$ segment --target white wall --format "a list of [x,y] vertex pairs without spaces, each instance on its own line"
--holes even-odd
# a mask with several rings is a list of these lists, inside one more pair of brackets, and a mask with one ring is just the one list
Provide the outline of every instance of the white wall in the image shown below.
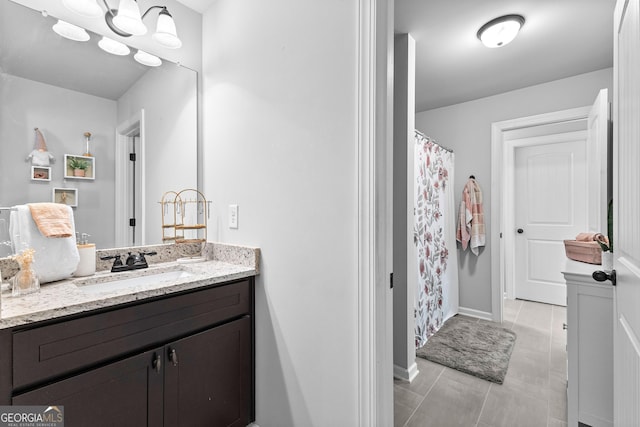
[[491,221],[492,209],[490,205],[491,195],[491,123],[500,121],[591,105],[601,88],[608,88],[612,94],[612,69],[609,68],[468,102],[418,113],[416,117],[416,127],[431,137],[454,150],[456,155],[455,192],[458,203],[464,186],[470,174],[474,174],[483,189],[485,221],[487,225],[487,246],[478,257],[467,251],[459,253],[460,308],[478,311],[480,315],[491,313],[491,281],[499,279],[491,277],[491,261],[490,246],[497,243],[491,240]]
[[[9,206],[31,202],[50,202],[52,198],[52,188],[57,187],[78,188],[78,207],[73,209],[77,232],[91,234],[90,241],[95,242],[100,248],[113,246],[114,208],[113,132],[116,121],[116,101],[109,100],[1,73],[0,75],[0,206]],[[36,126],[43,132],[49,152],[55,156],[55,161],[51,166],[51,182],[30,180],[31,163],[24,160],[33,149],[35,137],[33,132]],[[92,133],[90,149],[95,158],[95,180],[64,179],[64,154],[82,155],[85,151],[85,139],[83,134],[88,131]]]
[[[356,426],[358,417],[357,252],[357,2],[278,0],[268,2],[245,0],[219,0],[205,13],[203,22],[204,122],[204,192],[214,202],[219,226],[210,239],[260,246],[263,258],[256,288],[256,388],[257,422],[261,427],[314,426]],[[239,204],[239,229],[228,229],[227,205]]]

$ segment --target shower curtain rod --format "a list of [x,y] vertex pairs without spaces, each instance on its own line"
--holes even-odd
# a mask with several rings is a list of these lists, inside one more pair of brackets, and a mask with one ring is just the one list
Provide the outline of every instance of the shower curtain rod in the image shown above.
[[418,134],[432,142],[438,145],[443,149],[446,151],[453,153],[455,152],[451,149],[444,146],[438,142],[434,141],[433,139],[426,135],[422,132],[416,129],[413,131]]

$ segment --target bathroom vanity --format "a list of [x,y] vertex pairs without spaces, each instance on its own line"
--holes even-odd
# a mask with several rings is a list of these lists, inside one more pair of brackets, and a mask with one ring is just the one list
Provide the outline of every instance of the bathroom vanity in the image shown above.
[[76,279],[44,285],[40,293],[15,298],[4,297],[0,322],[0,405],[63,405],[66,426],[110,425],[127,426],[247,426],[254,418],[254,285],[258,267],[211,260],[196,264],[160,263],[136,274],[160,276],[157,271],[183,271],[182,277],[158,283],[131,282],[128,286],[112,286],[127,280],[111,281],[116,273],[103,272],[91,281]]
[[567,357],[568,361],[567,398],[568,426],[588,425],[593,426],[613,426],[613,414],[614,408],[613,391],[613,288],[610,283],[596,282],[592,277],[593,271],[600,270],[601,266],[567,260],[563,273],[567,284]]

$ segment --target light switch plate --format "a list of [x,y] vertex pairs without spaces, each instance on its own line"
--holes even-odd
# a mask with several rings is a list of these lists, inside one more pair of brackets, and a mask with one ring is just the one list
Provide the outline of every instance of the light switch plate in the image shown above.
[[231,204],[233,205],[229,205],[229,228],[233,229],[237,229],[238,227],[238,205],[236,204]]

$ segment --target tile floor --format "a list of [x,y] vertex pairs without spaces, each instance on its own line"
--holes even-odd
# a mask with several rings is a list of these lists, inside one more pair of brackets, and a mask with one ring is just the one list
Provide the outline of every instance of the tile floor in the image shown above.
[[495,384],[417,357],[417,362],[420,373],[411,384],[396,380],[394,384],[394,427],[452,427],[463,426],[492,427],[567,427],[566,402],[566,334],[562,326],[566,319],[566,308],[520,300],[505,300],[504,326],[517,332],[517,338],[503,386]]

